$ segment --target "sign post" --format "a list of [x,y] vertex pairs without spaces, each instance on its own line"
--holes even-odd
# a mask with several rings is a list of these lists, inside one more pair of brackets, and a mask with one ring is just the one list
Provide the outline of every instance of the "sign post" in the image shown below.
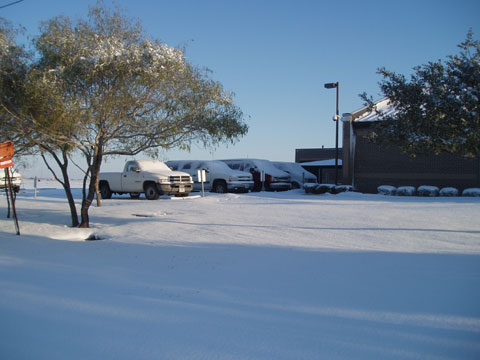
[[265,191],[265,172],[266,171],[262,170],[260,175],[260,179],[262,184],[262,188],[261,191]]
[[202,197],[204,197],[204,182],[206,182],[206,170],[204,169],[199,169],[197,173],[198,181],[202,182],[201,183],[202,193]]
[[[5,173],[7,202],[9,203],[9,210],[11,202],[16,231],[16,235],[20,235],[18,220],[15,207],[15,203],[14,192],[12,184],[12,180],[10,176],[10,169],[13,165],[13,161],[12,157],[14,154],[13,143],[11,140],[6,142],[0,143],[0,169],[4,169]],[[10,194],[10,202],[8,197]],[[9,218],[10,213],[9,211],[8,216]]]
[[37,197],[37,176],[35,176],[34,181],[34,198],[36,201]]

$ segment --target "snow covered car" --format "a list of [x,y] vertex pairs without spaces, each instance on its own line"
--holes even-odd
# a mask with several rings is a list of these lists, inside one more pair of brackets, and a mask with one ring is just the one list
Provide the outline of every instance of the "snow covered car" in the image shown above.
[[316,184],[317,182],[316,176],[304,169],[299,163],[287,162],[272,162],[274,166],[286,172],[290,175],[291,179],[291,183],[293,188],[303,188],[305,184]]
[[168,161],[165,163],[174,170],[180,170],[189,173],[192,177],[194,181],[194,190],[201,191],[201,183],[198,179],[198,170],[202,169],[206,170],[206,180],[204,183],[204,190],[220,193],[231,192],[247,192],[253,189],[254,183],[252,174],[243,171],[233,170],[226,164],[219,160],[181,160],[177,161]]
[[264,181],[265,185],[265,190],[270,191],[281,191],[290,190],[292,187],[289,174],[275,167],[270,161],[261,159],[248,159],[233,159],[223,160],[228,166],[234,170],[246,171],[251,173],[253,175],[254,185],[254,191],[260,191],[262,188],[261,174],[264,173],[265,177]]
[[[10,168],[8,170],[10,173],[10,177],[12,184],[13,190],[17,193],[19,192],[22,181],[22,175]],[[0,189],[6,189],[8,185],[6,180],[5,171],[4,169],[0,169]]]
[[193,190],[193,180],[189,174],[182,172],[172,171],[167,165],[160,161],[148,160],[135,160],[126,162],[123,172],[114,172],[100,173],[99,180],[99,188],[102,198],[107,199],[111,198],[113,193],[123,194],[128,192],[132,198],[138,198],[141,193],[145,193],[146,198],[150,200],[157,200],[161,194],[180,196],[186,196]]

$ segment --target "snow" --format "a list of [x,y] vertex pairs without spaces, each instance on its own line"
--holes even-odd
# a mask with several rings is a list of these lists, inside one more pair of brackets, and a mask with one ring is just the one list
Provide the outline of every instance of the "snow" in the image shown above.
[[[34,201],[31,179],[18,195],[16,205],[22,236],[15,235],[13,221],[6,218],[5,195],[0,195],[0,303],[0,357],[6,359],[387,359],[480,359],[480,197],[394,197],[346,192],[340,194],[307,195],[302,190],[240,194],[208,194],[203,198],[194,195],[181,201],[133,199],[118,197],[103,201],[102,207],[91,206],[91,229],[70,229],[68,207],[62,191],[51,181],[42,180]],[[83,241],[93,234],[102,241]],[[79,198],[81,189],[75,188],[75,197]]]
[[[397,110],[393,107],[391,103],[389,98],[383,98],[375,104],[375,108],[371,111],[367,111],[357,118],[354,119],[355,122],[370,122],[379,121],[382,117],[391,116],[395,114]],[[354,112],[355,113],[363,111],[365,107]]]
[[389,185],[382,185],[377,188],[378,193],[384,195],[395,195],[397,190],[396,187]]
[[[334,166],[335,164],[335,157],[334,159],[320,160],[318,161],[306,162],[298,163],[302,166]],[[342,166],[342,159],[338,159],[338,165]]]
[[270,175],[274,177],[289,177],[289,174],[275,167],[271,161],[263,159],[246,158],[242,159],[231,159],[223,160],[226,164],[230,166],[237,163],[242,163],[246,166],[243,171],[248,171],[248,167],[252,167],[251,163],[255,167],[257,171],[262,172],[260,171],[265,171],[265,173]]
[[415,187],[411,186],[399,186],[396,191],[396,195],[401,196],[411,196],[415,195]]
[[431,196],[429,197],[439,196],[439,188],[435,186],[423,185],[418,187],[417,192],[419,196]]
[[273,161],[273,165],[281,170],[286,172],[290,175],[292,180],[296,180],[299,184],[300,183],[316,182],[316,176],[311,173],[303,168],[300,163],[288,162],[283,162]]
[[164,171],[170,172],[171,170],[166,164],[160,161],[152,160],[138,160],[138,165],[140,166],[141,170],[150,172],[154,173],[159,172],[166,172]]
[[470,188],[463,190],[462,195],[465,196],[480,197],[480,188]]
[[459,193],[458,189],[451,187],[445,187],[441,189],[439,193],[440,196],[458,196],[459,194]]

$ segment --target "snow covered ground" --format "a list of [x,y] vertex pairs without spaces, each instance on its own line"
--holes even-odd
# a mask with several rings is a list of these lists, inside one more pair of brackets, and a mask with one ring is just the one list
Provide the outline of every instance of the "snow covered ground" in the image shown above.
[[[13,219],[6,219],[6,197],[0,194],[0,359],[387,359],[480,359],[480,198],[441,198],[399,197],[345,193],[334,195],[306,195],[302,192],[234,194],[206,194],[205,199],[195,195],[183,200],[132,200],[126,197],[103,201],[103,207],[91,207],[91,229],[71,229],[67,203],[56,183],[42,181],[35,201],[31,182],[19,193],[16,204],[22,236],[15,235]],[[100,241],[83,241],[92,234],[104,239]]]

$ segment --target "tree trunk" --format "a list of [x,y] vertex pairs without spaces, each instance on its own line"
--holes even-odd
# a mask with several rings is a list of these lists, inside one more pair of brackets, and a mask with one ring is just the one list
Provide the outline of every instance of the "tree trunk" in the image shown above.
[[67,169],[62,167],[62,173],[64,178],[64,182],[62,184],[64,188],[68,202],[70,210],[72,223],[72,227],[77,227],[79,224],[77,211],[71,188],[67,171]]
[[77,211],[70,184],[68,173],[68,156],[66,151],[62,151],[63,163],[60,159],[55,152],[47,148],[43,148],[50,153],[55,160],[57,164],[60,168],[62,173],[63,181],[60,180],[55,173],[55,171],[51,168],[43,154],[42,155],[43,160],[47,167],[51,172],[56,180],[61,183],[64,189],[66,195],[70,210],[72,225],[72,227],[77,227],[79,224]]
[[101,207],[101,198],[99,190],[98,181],[99,181],[99,177],[97,174],[97,180],[95,186],[96,184],[96,193],[97,207]]
[[99,174],[102,161],[102,151],[101,146],[98,146],[93,157],[90,173],[90,180],[87,194],[83,197],[81,209],[81,222],[79,226],[81,228],[89,228],[89,217],[88,212],[96,194],[97,190],[98,174]]

